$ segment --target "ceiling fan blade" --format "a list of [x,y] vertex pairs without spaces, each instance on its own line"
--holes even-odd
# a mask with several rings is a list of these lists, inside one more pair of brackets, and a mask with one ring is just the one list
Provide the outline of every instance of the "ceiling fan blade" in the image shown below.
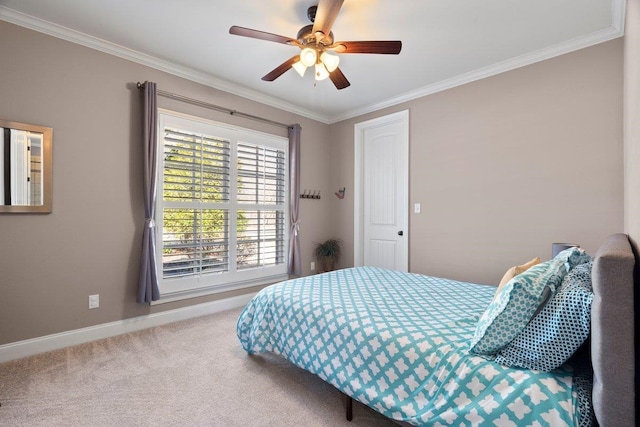
[[329,36],[332,27],[341,9],[344,0],[320,0],[318,4],[313,26],[313,33],[322,32],[325,36]]
[[334,71],[329,74],[329,77],[334,84],[338,90],[343,89],[351,85],[350,84],[350,83],[342,72],[338,67]]
[[232,26],[229,30],[229,34],[235,35],[258,39],[279,43],[286,44],[297,44],[297,41],[291,38],[274,34],[252,29],[243,27],[236,26]]
[[338,41],[328,48],[335,50],[338,53],[344,53],[348,54],[353,53],[376,54],[399,54],[402,48],[402,41]]
[[270,72],[261,79],[267,81],[273,81],[290,69],[292,65],[300,60],[300,56],[296,55],[283,63]]

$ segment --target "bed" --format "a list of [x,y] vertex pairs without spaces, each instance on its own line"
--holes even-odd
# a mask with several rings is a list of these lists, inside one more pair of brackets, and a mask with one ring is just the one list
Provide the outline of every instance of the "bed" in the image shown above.
[[[631,426],[635,425],[634,275],[635,258],[627,236],[617,233],[605,240],[589,267],[593,291],[590,303],[590,347],[579,360],[575,355],[571,361],[549,371],[502,366],[494,356],[478,352],[480,326],[494,304],[500,304],[494,287],[369,267],[356,267],[287,281],[267,287],[257,294],[240,314],[237,330],[242,347],[250,354],[269,352],[281,355],[294,364],[318,376],[348,396],[347,411],[353,398],[401,424],[421,426],[478,425],[589,425],[593,418],[602,426]],[[568,265],[568,259],[556,264]],[[510,280],[506,288],[515,287]]]

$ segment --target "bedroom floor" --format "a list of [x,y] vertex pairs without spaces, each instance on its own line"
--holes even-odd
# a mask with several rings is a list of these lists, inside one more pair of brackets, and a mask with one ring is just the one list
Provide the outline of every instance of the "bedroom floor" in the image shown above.
[[178,425],[201,426],[368,426],[383,427],[396,425],[360,403],[354,404],[354,420],[348,423],[344,418],[345,398],[335,388],[279,357],[270,355],[248,356],[241,348],[234,332],[239,309],[136,332],[9,362],[0,365],[0,425],[13,426],[89,425],[94,426],[174,426]]

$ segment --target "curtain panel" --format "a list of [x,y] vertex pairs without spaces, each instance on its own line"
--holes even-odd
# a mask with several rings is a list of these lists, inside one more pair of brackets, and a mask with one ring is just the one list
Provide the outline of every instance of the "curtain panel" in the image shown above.
[[289,198],[290,226],[289,243],[288,266],[288,275],[299,276],[302,274],[302,267],[300,251],[299,226],[298,220],[299,216],[300,172],[300,155],[301,127],[298,123],[288,127],[289,145]]
[[157,181],[156,167],[157,145],[157,91],[156,84],[151,82],[145,82],[144,89],[144,115],[143,119],[144,177],[144,224],[142,244],[140,274],[138,288],[137,302],[147,304],[160,298],[157,276],[156,263],[155,225],[154,221]]

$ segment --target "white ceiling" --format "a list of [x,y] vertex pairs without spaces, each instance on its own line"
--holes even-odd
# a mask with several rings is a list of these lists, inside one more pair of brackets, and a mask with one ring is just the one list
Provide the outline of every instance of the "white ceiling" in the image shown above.
[[333,28],[336,40],[402,40],[403,46],[400,55],[341,55],[340,67],[352,85],[338,92],[329,79],[315,84],[310,72],[303,79],[292,69],[273,82],[263,82],[261,77],[295,54],[299,48],[265,41],[229,35],[229,26],[238,25],[294,38],[301,27],[309,23],[305,11],[318,0],[228,0],[0,0],[0,19],[101,50],[264,103],[327,123],[331,123],[402,102],[618,37],[623,34],[625,0],[346,0]]

